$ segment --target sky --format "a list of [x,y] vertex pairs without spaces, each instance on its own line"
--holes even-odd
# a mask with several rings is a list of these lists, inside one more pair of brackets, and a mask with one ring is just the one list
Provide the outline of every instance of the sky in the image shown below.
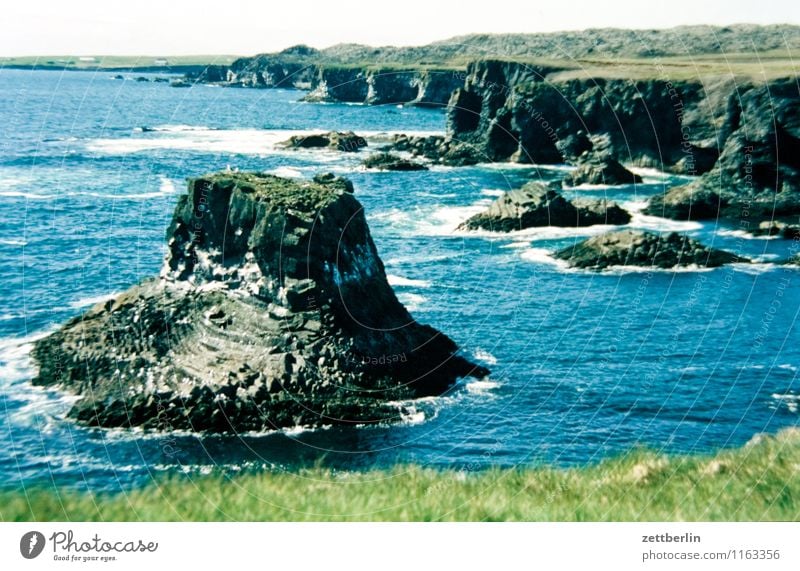
[[339,43],[360,43],[372,45],[418,45],[467,33],[547,32],[601,27],[662,28],[688,24],[777,23],[800,24],[800,1],[796,0],[490,0],[404,0],[387,2],[379,0],[234,0],[125,0],[4,0],[0,25],[0,56],[33,55],[168,55],[219,54],[248,55],[279,50],[301,42],[319,48]]

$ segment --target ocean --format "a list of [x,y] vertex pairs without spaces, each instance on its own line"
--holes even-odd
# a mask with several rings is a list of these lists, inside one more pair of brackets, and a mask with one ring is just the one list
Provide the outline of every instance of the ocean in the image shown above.
[[[531,180],[552,181],[563,177],[570,167],[494,164],[413,172],[365,172],[358,164],[368,154],[276,149],[274,144],[302,131],[354,130],[376,148],[391,133],[444,133],[444,109],[303,103],[301,91],[277,89],[173,88],[168,84],[115,79],[113,73],[0,70],[0,362],[0,487],[61,486],[98,491],[128,490],[161,475],[268,470],[285,471],[321,465],[337,470],[360,470],[406,463],[474,471],[496,466],[585,465],[643,446],[670,453],[703,453],[744,444],[756,434],[800,423],[800,330],[800,270],[776,263],[790,254],[790,241],[757,237],[723,224],[673,221],[641,214],[646,198],[690,179],[639,168],[644,185],[565,188],[566,197],[600,197],[615,200],[634,213],[631,228],[684,232],[707,245],[740,253],[757,261],[710,270],[688,269],[673,271],[622,268],[602,273],[571,270],[553,260],[551,252],[611,227],[540,228],[506,234],[458,232],[455,226],[505,192]],[[73,396],[32,386],[31,343],[94,304],[158,272],[165,252],[165,231],[186,178],[230,167],[306,179],[321,171],[343,174],[353,181],[393,288],[417,320],[447,332],[468,356],[492,369],[488,379],[466,381],[448,396],[415,401],[403,424],[379,427],[303,429],[231,436],[87,429],[64,417]]]

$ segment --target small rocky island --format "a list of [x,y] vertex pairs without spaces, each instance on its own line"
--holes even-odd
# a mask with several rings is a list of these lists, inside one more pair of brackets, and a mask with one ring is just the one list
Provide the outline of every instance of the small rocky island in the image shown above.
[[589,238],[575,245],[556,252],[555,258],[567,261],[572,267],[597,270],[618,266],[637,266],[663,269],[692,266],[712,268],[730,263],[750,261],[731,253],[707,247],[693,239],[675,232],[664,235],[638,230],[627,229],[612,232]]
[[161,275],[91,308],[36,344],[32,354],[40,369],[34,384],[61,388],[80,396],[69,414],[80,422],[92,426],[221,432],[266,430],[284,427],[399,421],[405,411],[399,401],[446,392],[460,377],[488,375],[487,370],[464,359],[452,339],[431,327],[417,323],[393,293],[350,181],[328,174],[303,182],[254,173],[218,173],[190,180],[188,194],[180,196],[167,234],[168,250]]
[[534,227],[554,226],[567,227],[581,227],[602,224],[616,225],[627,224],[631,219],[630,214],[614,203],[603,200],[582,199],[568,201],[552,187],[536,182],[531,182],[518,189],[508,191],[497,199],[484,211],[473,216],[461,224],[457,229],[466,230],[483,230],[507,232]]

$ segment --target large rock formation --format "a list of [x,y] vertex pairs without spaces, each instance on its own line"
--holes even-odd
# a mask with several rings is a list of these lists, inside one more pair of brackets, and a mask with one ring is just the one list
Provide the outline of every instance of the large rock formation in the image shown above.
[[[580,168],[565,181],[572,184],[618,178],[623,181],[633,176],[621,167],[622,162],[702,177],[698,180],[654,198],[646,212],[678,219],[712,219],[720,217],[751,230],[776,217],[781,224],[796,225],[800,214],[800,92],[795,78],[758,81],[733,77],[704,78],[696,80],[640,79],[605,77],[581,78],[557,68],[489,60],[469,64],[463,87],[455,91],[448,106],[448,138],[470,145],[489,160],[546,163],[575,163]],[[603,161],[591,160],[582,165],[586,157],[603,156]]]
[[320,66],[311,82],[311,91],[303,100],[313,102],[340,102],[363,103],[372,105],[393,104],[407,104],[425,106],[446,106],[452,92],[461,82],[460,74],[451,70],[410,69],[402,70],[391,68],[377,69],[354,66]]
[[400,407],[389,402],[445,392],[460,376],[485,376],[488,371],[461,358],[454,342],[439,331],[416,322],[394,296],[350,182],[328,174],[304,183],[261,174],[220,173],[191,180],[188,194],[180,197],[167,235],[168,249],[161,276],[137,285],[113,300],[96,305],[35,345],[33,355],[40,369],[35,384],[61,387],[81,396],[70,413],[82,423],[101,426],[220,431],[262,430],[290,426],[393,421],[403,413]]
[[458,229],[471,230],[483,230],[507,232],[533,227],[551,226],[572,227],[580,227],[601,224],[626,224],[631,220],[630,214],[611,201],[583,199],[570,202],[552,188],[540,183],[533,182],[527,184],[521,188],[506,192],[492,203],[485,211],[471,217],[460,225]]
[[750,261],[728,252],[706,247],[689,237],[675,233],[671,233],[664,236],[649,232],[626,229],[595,236],[557,252],[554,257],[567,261],[573,267],[598,270],[616,266],[633,266],[652,267],[664,269],[676,267],[695,266],[713,268],[729,263]]
[[486,60],[472,63],[468,67],[463,87],[455,91],[448,106],[448,134],[455,139],[471,143],[493,160],[545,163],[574,162],[581,153],[592,148],[591,139],[605,139],[608,153],[617,161],[679,171],[691,174],[703,172],[711,167],[718,154],[717,150],[731,130],[726,120],[729,98],[737,91],[734,81],[669,81],[665,79],[636,80],[608,77],[578,78],[558,67],[539,66],[503,61]]
[[690,184],[670,189],[664,194],[653,197],[646,211],[650,214],[685,220],[726,219],[744,229],[758,232],[760,227],[775,227],[796,226],[800,220],[800,93],[796,81],[792,79],[755,87],[745,87],[731,100],[729,124],[733,130],[726,140],[718,161],[712,170]]

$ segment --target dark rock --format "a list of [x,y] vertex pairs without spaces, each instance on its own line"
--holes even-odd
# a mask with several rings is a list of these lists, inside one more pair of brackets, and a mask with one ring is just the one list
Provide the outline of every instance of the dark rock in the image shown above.
[[170,86],[172,87],[179,88],[184,88],[191,87],[194,83],[190,81],[185,79],[178,79],[170,82]]
[[507,192],[496,200],[483,212],[471,217],[457,228],[467,230],[483,230],[507,232],[533,227],[553,226],[578,227],[600,224],[624,224],[630,221],[630,215],[614,203],[605,201],[582,200],[570,202],[553,189],[540,183],[529,183],[521,188]]
[[150,82],[150,79],[144,76],[138,76],[135,81],[138,82]]
[[630,213],[619,206],[615,203],[604,199],[592,199],[578,198],[571,201],[572,205],[576,208],[577,212],[578,220],[577,226],[581,227],[601,224],[604,225],[622,225],[627,224],[631,221],[631,217]]
[[555,257],[566,261],[573,267],[598,270],[616,266],[634,266],[653,267],[662,269],[685,266],[716,267],[730,263],[750,261],[731,253],[706,247],[691,238],[675,233],[664,235],[635,230],[621,230],[589,238],[576,245],[556,252]]
[[408,171],[427,170],[426,166],[420,163],[412,161],[390,153],[375,153],[364,160],[362,164],[367,168],[373,169],[395,171]]
[[641,183],[642,179],[639,175],[632,173],[617,161],[609,156],[599,156],[590,152],[582,155],[577,164],[577,168],[565,176],[563,180],[564,184],[572,186],[577,186],[585,184],[623,185]]
[[788,223],[800,216],[800,116],[800,95],[794,82],[786,80],[759,87],[745,86],[737,97],[732,99],[729,122],[732,133],[726,139],[724,147],[714,168],[690,184],[668,190],[665,194],[654,197],[646,209],[647,213],[682,220],[724,219],[745,230],[756,231],[763,224],[768,225],[776,219]]
[[153,79],[153,82],[158,83],[169,83],[170,80],[168,78],[164,77],[157,77]]
[[456,344],[441,332],[416,322],[396,299],[368,230],[362,207],[337,176],[323,175],[314,182],[299,182],[256,173],[221,173],[190,180],[188,194],[179,198],[167,235],[168,250],[160,278],[147,281],[67,322],[60,330],[37,342],[32,353],[40,369],[35,384],[62,388],[81,396],[69,414],[82,423],[96,426],[221,432],[271,429],[289,426],[397,421],[403,408],[386,403],[445,392],[460,376],[484,376],[488,372],[459,356]]
[[566,135],[564,138],[558,140],[555,144],[556,148],[564,159],[571,162],[575,162],[583,154],[593,149],[593,144],[587,134],[582,130],[578,130],[577,132]]
[[323,148],[327,148],[334,149],[345,152],[357,152],[362,148],[367,146],[367,140],[351,131],[345,132],[330,131],[326,133],[307,135],[295,135],[278,145],[288,148],[302,148],[306,149]]
[[701,81],[669,81],[665,79],[632,80],[624,77],[602,77],[580,78],[558,66],[540,66],[506,61],[482,60],[468,65],[463,85],[454,92],[448,105],[447,132],[449,137],[473,145],[487,160],[547,164],[572,162],[592,147],[590,140],[596,137],[607,138],[609,155],[617,161],[696,175],[706,172],[712,167],[735,122],[731,101],[744,87],[740,81],[705,78]]
[[752,233],[755,235],[778,236],[785,239],[800,239],[800,217],[795,217],[793,221],[773,220],[762,221],[757,228],[754,229]]
[[651,198],[645,210],[646,214],[679,220],[698,220],[715,219],[720,217],[721,210],[727,206],[728,202],[722,198],[716,190],[709,185],[694,184],[683,185],[671,188],[663,194],[656,195]]
[[443,136],[434,135],[426,136],[411,136],[403,134],[394,135],[388,147],[390,151],[408,152],[415,156],[424,158],[434,163],[449,166],[467,166],[479,163],[482,159],[475,148],[470,145],[458,142]]
[[330,186],[344,192],[353,193],[354,189],[352,181],[346,178],[338,176],[332,173],[321,173],[314,176],[313,181],[318,184]]
[[123,80],[125,79],[123,75],[119,74],[117,74],[113,76],[113,79],[118,80]]

